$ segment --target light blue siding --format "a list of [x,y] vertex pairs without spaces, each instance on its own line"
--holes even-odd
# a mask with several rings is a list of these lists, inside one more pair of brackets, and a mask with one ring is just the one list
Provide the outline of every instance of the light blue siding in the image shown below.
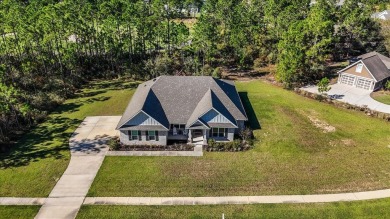
[[201,117],[203,121],[204,121],[208,123],[230,123],[230,121],[225,117],[216,111],[212,109],[213,110],[211,110]]
[[146,113],[141,112],[125,124],[127,125],[134,126],[151,125],[162,125],[159,122],[145,114]]

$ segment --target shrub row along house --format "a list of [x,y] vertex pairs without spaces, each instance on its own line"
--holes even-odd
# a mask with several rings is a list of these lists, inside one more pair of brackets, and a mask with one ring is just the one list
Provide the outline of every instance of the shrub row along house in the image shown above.
[[165,145],[170,141],[185,141],[189,143],[206,145],[208,139],[212,138],[218,141],[232,141],[235,133],[244,128],[244,124],[247,119],[245,111],[233,81],[221,80],[206,76],[161,76],[146,82],[139,85],[117,127],[120,132],[120,142],[126,145]]
[[371,91],[377,90],[381,88],[390,77],[390,58],[387,57],[376,52],[372,52],[359,56],[355,62],[338,72],[339,76],[338,83],[360,88]]

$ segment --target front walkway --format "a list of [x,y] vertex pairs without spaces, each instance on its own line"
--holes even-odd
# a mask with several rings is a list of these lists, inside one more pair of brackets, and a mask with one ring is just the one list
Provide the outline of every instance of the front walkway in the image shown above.
[[71,159],[68,167],[42,206],[36,217],[38,219],[49,219],[59,218],[63,219],[68,218],[75,218],[94,179],[104,159],[105,154],[108,150],[108,148],[105,144],[106,140],[113,136],[119,135],[115,128],[121,117],[115,116],[110,117],[87,117],[76,130],[71,137],[69,142],[71,154]]
[[[390,105],[384,104],[372,99],[370,95],[371,93],[370,91],[342,84],[335,84],[330,86],[331,90],[327,94],[333,99],[343,102],[358,106],[367,106],[369,109],[385,113],[390,113]],[[313,86],[307,86],[300,89],[312,93],[319,94],[317,86],[311,85]]]

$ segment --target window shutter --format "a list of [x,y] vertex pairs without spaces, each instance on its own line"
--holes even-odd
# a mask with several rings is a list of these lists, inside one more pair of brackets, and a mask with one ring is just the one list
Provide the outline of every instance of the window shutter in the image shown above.
[[141,141],[142,141],[142,133],[139,129],[138,134],[138,140]]
[[127,132],[128,138],[131,142],[132,138],[131,140],[132,137],[131,134],[131,130],[128,130]]
[[146,141],[149,141],[148,135],[148,131],[145,132],[146,137]]
[[155,133],[156,137],[155,135],[156,141],[159,141],[159,138],[158,131],[155,131]]
[[227,139],[228,135],[228,128],[225,128],[225,136]]

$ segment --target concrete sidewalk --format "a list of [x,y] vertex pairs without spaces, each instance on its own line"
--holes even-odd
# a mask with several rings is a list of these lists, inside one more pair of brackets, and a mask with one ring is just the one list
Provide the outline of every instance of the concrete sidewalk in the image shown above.
[[71,219],[75,218],[94,179],[104,159],[105,153],[109,150],[105,143],[111,137],[119,134],[115,129],[120,117],[116,116],[114,117],[87,117],[76,130],[70,139],[69,143],[71,154],[71,159],[68,167],[46,200],[35,218],[40,219],[53,219],[57,218],[62,219]]
[[[367,106],[369,109],[385,113],[390,113],[390,105],[384,104],[377,101],[370,97],[371,91],[366,90],[342,84],[335,84],[330,86],[331,90],[327,93],[330,98],[343,102],[358,106]],[[317,86],[311,85],[313,86],[307,86],[300,89],[312,93],[319,94]]]
[[350,193],[326,194],[304,195],[287,195],[265,196],[231,196],[209,197],[85,197],[71,197],[49,198],[0,198],[0,205],[39,205],[44,204],[42,211],[46,211],[47,218],[74,218],[76,215],[81,205],[131,205],[135,206],[140,205],[215,205],[238,204],[272,204],[295,203],[318,203],[341,202],[360,201],[386,198],[390,198],[390,189],[381,190]]
[[83,205],[214,205],[237,204],[253,204],[296,203],[321,203],[334,202],[355,201],[388,198],[390,197],[390,189],[385,190],[379,190],[375,191],[351,193],[329,194],[307,195],[290,195],[268,196],[237,196],[215,197],[87,197],[84,201]]

